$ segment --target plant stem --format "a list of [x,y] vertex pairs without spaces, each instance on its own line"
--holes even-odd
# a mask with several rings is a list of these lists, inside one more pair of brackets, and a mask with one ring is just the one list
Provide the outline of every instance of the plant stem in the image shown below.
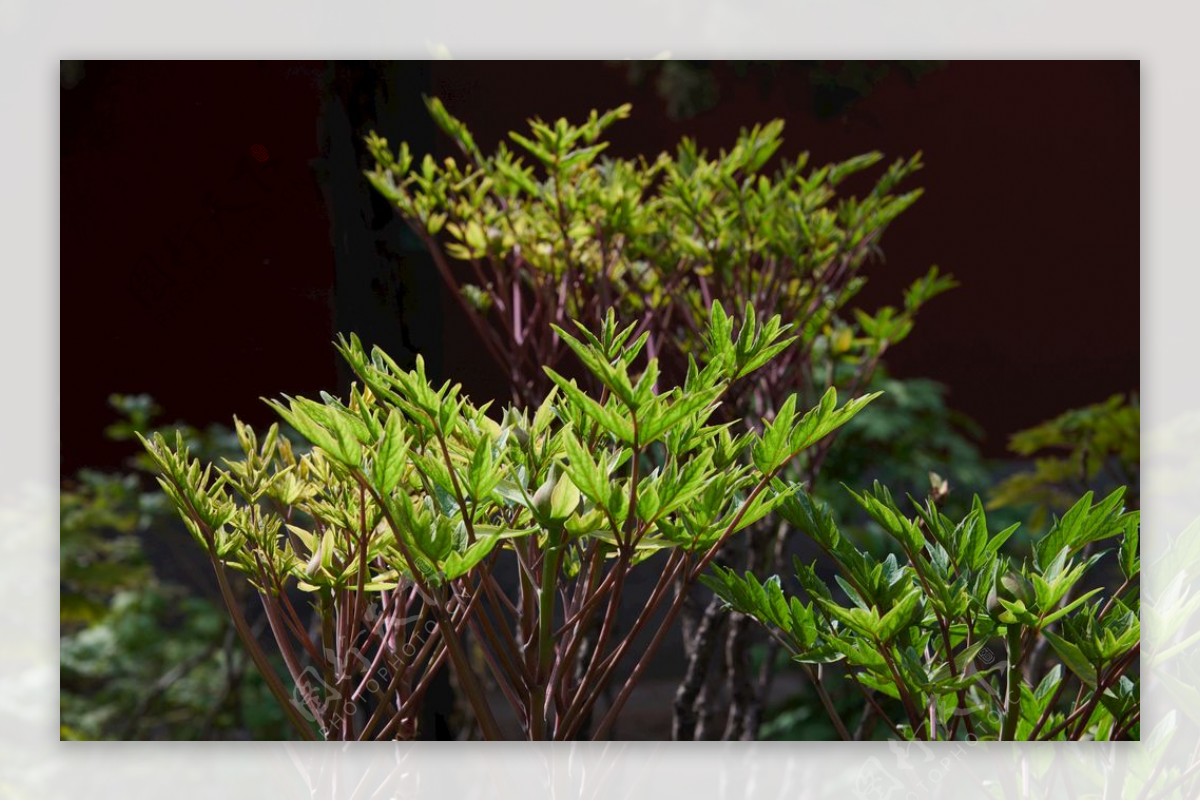
[[564,729],[569,729],[572,723],[580,721],[594,700],[600,689],[603,682],[598,680],[601,672],[601,662],[620,611],[620,601],[625,577],[630,567],[628,555],[622,550],[618,552],[616,564],[613,569],[615,573],[614,584],[609,597],[609,603],[602,618],[601,629],[593,650],[593,658],[586,670],[574,699],[568,707],[568,712],[563,722]]
[[676,692],[674,704],[674,714],[672,738],[677,741],[694,739],[697,720],[697,703],[708,674],[708,670],[721,628],[727,616],[726,605],[719,596],[714,595],[707,606],[694,632],[690,637],[692,651],[689,658],[685,675]]
[[1021,673],[1019,667],[1022,660],[1022,627],[1015,622],[1007,627],[1006,636],[1007,656],[1008,664],[1006,674],[1006,707],[1000,737],[1001,742],[1014,740],[1020,718],[1021,696]]
[[1130,729],[1137,724],[1140,718],[1140,709],[1131,715],[1127,721],[1123,720],[1118,727],[1114,722],[1114,730],[1110,739],[1115,741],[1120,739],[1127,735]]
[[544,555],[539,589],[538,656],[537,669],[530,689],[528,715],[530,740],[545,740],[547,720],[547,684],[553,668],[555,644],[553,623],[558,580],[558,564],[561,551],[554,542],[549,542]]
[[1129,652],[1118,660],[1114,662],[1107,675],[1100,680],[1088,703],[1078,715],[1080,719],[1072,735],[1071,739],[1079,740],[1085,731],[1092,713],[1100,701],[1106,689],[1115,682],[1133,660],[1140,652],[1140,643],[1132,648]]
[[250,631],[240,607],[234,599],[222,567],[219,563],[213,562],[221,594],[239,635],[256,666],[266,681],[269,689],[303,739],[312,740],[316,738],[310,727],[296,708],[270,663]]
[[[622,639],[612,653],[605,657],[599,643],[593,651],[591,662],[580,684],[580,688],[558,735],[564,739],[573,737],[590,713],[600,694],[608,685],[615,670],[642,629],[659,607],[666,590],[681,572],[686,559],[675,552],[671,556],[660,578],[641,612],[628,633]],[[641,672],[642,662],[639,662],[607,714],[612,715],[624,702]],[[656,637],[640,659],[648,662],[661,639]],[[668,613],[667,619],[660,624],[660,631],[671,626],[672,615]]]
[[682,607],[682,593],[671,606],[652,639],[616,698],[594,733],[593,740],[599,740],[605,737],[615,723],[616,719],[641,675],[645,670]]
[[876,641],[876,648],[884,660],[895,682],[899,696],[912,727],[914,738],[921,739],[928,739],[920,737],[923,729],[923,716],[918,709],[911,696],[886,644]]
[[266,593],[260,592],[260,597],[270,627],[294,683],[300,691],[306,705],[312,713],[322,730],[327,727],[318,700],[314,699],[307,684],[303,679],[303,673],[288,639],[287,634],[279,620],[277,610]]
[[442,637],[450,660],[453,665],[461,687],[466,694],[484,737],[490,740],[500,740],[504,738],[473,670],[459,635],[439,599],[436,603],[432,604],[432,612],[442,633]]
[[801,665],[811,681],[816,692],[832,723],[842,740],[847,741],[855,739],[850,733],[833,703],[816,671],[808,664]]
[[444,608],[444,597],[438,597],[422,579],[420,569],[400,534],[400,528],[390,510],[361,473],[355,473],[356,480],[368,490],[381,510],[393,532],[396,545],[407,563],[414,581],[426,597],[439,629],[449,658],[461,685],[476,716],[485,739],[502,740],[502,734],[473,670],[457,631]]
[[[228,583],[223,566],[216,554],[216,542],[215,533],[202,519],[192,504],[187,502],[187,511],[204,535],[222,598],[237,630],[238,635],[267,684],[272,694],[283,708],[285,714],[304,740],[316,740],[315,734],[296,708],[250,629]],[[177,482],[173,482],[181,497],[186,497],[182,486]]]

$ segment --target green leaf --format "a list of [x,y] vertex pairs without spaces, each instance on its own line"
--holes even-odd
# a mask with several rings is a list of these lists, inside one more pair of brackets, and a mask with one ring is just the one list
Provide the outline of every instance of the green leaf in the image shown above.
[[694,391],[682,395],[671,402],[659,407],[651,417],[640,422],[639,429],[639,445],[644,445],[655,441],[685,421],[693,425],[702,425],[713,405],[725,387],[718,386],[704,391]]
[[[636,411],[640,405],[639,399],[636,395],[622,360],[615,364],[610,363],[602,349],[595,344],[582,342],[558,326],[551,327],[576,355],[587,370],[593,374],[600,382],[630,409]],[[562,383],[555,378],[555,373],[548,368],[542,368],[562,387]],[[586,334],[591,333],[581,326],[581,330]],[[631,351],[640,346],[635,344]],[[644,337],[638,342],[645,342]]]
[[634,445],[634,432],[632,423],[613,410],[597,402],[580,389],[574,380],[569,381],[546,366],[545,372],[569,400],[587,416],[622,442]]
[[331,422],[335,441],[334,449],[328,453],[338,461],[351,468],[359,467],[362,462],[362,446],[355,433],[355,429],[347,413],[331,408]]
[[559,475],[551,493],[549,508],[549,517],[554,520],[564,520],[573,514],[578,506],[581,498],[580,490],[575,486],[568,474]]
[[789,610],[792,636],[805,648],[810,648],[815,642],[818,634],[816,617],[813,612],[812,604],[806,605],[802,604],[798,598],[792,597],[789,601]]
[[1139,545],[1140,515],[1137,511],[1125,516],[1123,535],[1119,553],[1119,562],[1125,579],[1131,579],[1140,572]]
[[1042,634],[1049,642],[1059,657],[1068,668],[1086,684],[1094,689],[1097,685],[1097,676],[1095,668],[1076,645],[1049,631],[1043,631]]
[[878,639],[880,630],[880,619],[877,611],[858,608],[845,608],[821,598],[815,600],[829,613],[855,632],[872,640]]
[[790,458],[789,439],[793,426],[795,412],[798,396],[794,393],[789,395],[780,407],[772,421],[764,423],[764,432],[752,448],[752,455],[755,465],[763,474],[770,474]]
[[404,469],[407,445],[402,426],[401,415],[394,409],[389,411],[382,438],[372,466],[375,489],[382,494],[390,493],[398,484]]
[[971,663],[987,644],[987,640],[981,640],[965,648],[955,655],[954,659],[957,671],[961,674],[965,671],[969,663]]
[[799,663],[806,664],[829,664],[838,662],[846,658],[845,653],[837,648],[834,643],[826,643],[816,647],[808,648],[793,655],[792,659]]
[[850,494],[887,533],[894,538],[911,554],[919,554],[923,548],[924,537],[915,522],[902,514],[888,490],[876,481],[872,492],[855,493],[850,489]]
[[602,506],[607,503],[609,483],[607,473],[592,457],[591,453],[586,449],[572,430],[564,429],[561,439],[568,460],[564,465],[564,470],[581,493],[595,504]]
[[533,141],[515,132],[510,132],[509,137],[532,155],[547,168],[553,167],[555,159],[553,154]]
[[914,618],[920,610],[923,593],[919,588],[914,587],[897,602],[895,606],[884,615],[880,621],[878,629],[878,637],[885,643],[889,642],[912,623]]
[[424,100],[431,117],[442,131],[455,141],[471,156],[477,160],[482,160],[482,156],[465,124],[450,114],[439,99],[435,97],[425,97]]
[[807,493],[802,486],[796,485],[779,507],[779,513],[787,522],[806,534],[827,549],[836,550],[842,538],[829,507]]
[[806,414],[790,435],[790,448],[793,453],[799,453],[816,443],[846,423],[859,413],[865,406],[883,394],[882,392],[874,392],[849,401],[839,409],[835,409],[837,398],[836,388],[830,387],[817,407]]
[[738,378],[742,378],[759,369],[776,358],[781,353],[796,343],[800,337],[792,336],[757,350],[753,356],[749,357],[738,373]]
[[494,548],[501,537],[494,534],[486,534],[477,538],[464,552],[449,553],[441,565],[441,569],[447,580],[453,580],[467,574],[487,556]]
[[1068,614],[1076,608],[1083,604],[1094,595],[1100,592],[1103,588],[1098,587],[1088,591],[1065,606],[1047,615],[1041,619],[1041,627],[1047,626]]
[[301,403],[301,399],[289,398],[289,406],[285,407],[279,402],[272,400],[266,401],[289,425],[303,436],[312,444],[329,453],[333,452],[337,446],[334,437],[310,415]]
[[1039,564],[1048,564],[1065,546],[1073,553],[1089,543],[1115,535],[1124,531],[1120,520],[1125,489],[1121,486],[1101,501],[1092,506],[1093,492],[1088,492],[1058,520],[1047,534],[1034,548]]

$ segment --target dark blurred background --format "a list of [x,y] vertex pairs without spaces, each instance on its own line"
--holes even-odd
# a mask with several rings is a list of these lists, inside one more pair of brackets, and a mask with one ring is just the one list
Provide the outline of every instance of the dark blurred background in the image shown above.
[[1127,62],[101,62],[63,62],[61,104],[61,472],[119,465],[135,447],[104,439],[110,393],[148,393],[173,417],[194,424],[268,421],[272,414],[257,398],[337,388],[344,379],[330,343],[336,331],[354,331],[398,354],[423,352],[435,373],[460,380],[475,398],[508,394],[418,247],[360,174],[368,165],[360,140],[369,129],[439,155],[447,149],[423,110],[421,95],[434,94],[470,126],[485,151],[531,116],[574,118],[632,101],[634,118],[612,129],[612,154],[652,156],[690,135],[712,151],[731,144],[739,128],[778,117],[787,120],[785,157],[807,149],[818,164],[877,149],[892,159],[923,151],[926,167],[911,183],[927,192],[883,237],[887,263],[868,270],[871,280],[857,303],[869,309],[898,301],[903,287],[934,263],[957,277],[962,287],[928,305],[910,338],[887,355],[893,376],[933,378],[949,386],[948,403],[982,424],[985,455],[1002,455],[1010,433],[1075,407],[1139,388],[1139,63]]

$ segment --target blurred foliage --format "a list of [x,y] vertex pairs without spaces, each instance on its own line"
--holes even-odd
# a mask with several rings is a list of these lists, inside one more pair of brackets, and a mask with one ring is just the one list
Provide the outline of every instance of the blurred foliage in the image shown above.
[[[142,544],[153,538],[179,536],[183,532],[158,491],[144,489],[139,474],[85,470],[63,484],[60,497],[60,735],[63,740],[222,739],[238,738],[281,739],[285,720],[243,655],[222,610],[183,586],[158,576]],[[115,440],[131,439],[133,430],[149,430],[159,410],[150,398],[144,396],[113,396],[111,404],[123,417],[105,432]],[[184,426],[187,439],[197,449],[213,455],[231,452],[237,441],[230,431],[216,427],[203,431]]]
[[[807,81],[812,88],[811,113],[820,120],[842,115],[855,104],[868,96],[890,75],[898,74],[911,83],[930,71],[940,68],[945,62],[933,61],[779,61],[750,60],[728,62],[739,82],[755,82],[764,94],[780,79]],[[653,80],[656,92],[664,103],[668,116],[673,119],[688,119],[715,108],[720,100],[720,84],[710,61],[640,60],[629,62],[627,68],[628,80],[636,86]]]
[[1114,395],[1104,402],[1069,411],[1041,424],[1014,434],[1010,441],[1010,450],[1022,458],[1033,459],[1032,465],[1012,474],[994,488],[989,498],[989,508],[1032,508],[1031,526],[1045,526],[1049,515],[1063,512],[1082,491],[1089,490],[1105,493],[1118,486],[1129,487],[1128,502],[1132,509],[1140,507],[1140,406],[1137,396]]
[[894,378],[881,365],[867,391],[883,391],[871,414],[858,417],[847,424],[836,447],[831,450],[824,470],[839,481],[856,486],[876,480],[914,494],[922,494],[929,489],[930,473],[936,473],[948,480],[952,486],[968,489],[985,486],[991,479],[991,472],[977,445],[983,431],[970,418],[949,408],[946,402],[946,386],[930,379]]
[[940,502],[949,514],[966,514],[971,496],[994,483],[996,467],[984,459],[977,444],[983,432],[969,417],[950,409],[946,402],[947,387],[931,379],[891,377],[881,364],[867,390],[884,392],[872,406],[872,414],[857,416],[844,427],[813,486],[842,520],[859,520],[861,524],[847,525],[847,530],[862,546],[884,548],[887,536],[878,525],[858,512],[858,503],[840,486],[859,487],[878,481],[901,493],[920,498],[941,487],[946,495]]
[[137,529],[140,513],[137,505],[138,483],[136,476],[83,471],[71,488],[64,487],[60,500],[61,517],[60,618],[65,630],[73,630],[100,622],[109,611],[109,602],[118,592],[145,585],[150,575],[137,538],[130,533]]

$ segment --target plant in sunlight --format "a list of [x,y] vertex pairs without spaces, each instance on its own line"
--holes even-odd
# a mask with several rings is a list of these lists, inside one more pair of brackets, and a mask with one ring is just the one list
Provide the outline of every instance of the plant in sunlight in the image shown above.
[[[792,394],[758,433],[740,421],[716,422],[713,415],[732,386],[768,367],[795,343],[778,316],[760,319],[748,304],[739,325],[714,302],[703,327],[703,348],[679,384],[663,382],[658,359],[645,353],[649,334],[620,326],[611,310],[595,328],[555,329],[600,392],[546,368],[552,387],[534,408],[511,407],[494,416],[462,395],[457,384],[431,385],[420,360],[407,372],[377,348],[368,354],[354,335],[337,345],[358,379],[345,402],[329,395],[272,402],[279,415],[308,442],[291,442],[274,426],[261,435],[239,422],[236,429],[245,455],[219,466],[192,459],[184,443],[157,436],[143,440],[160,473],[159,482],[210,561],[237,632],[300,736],[349,739],[412,738],[431,678],[447,666],[470,708],[478,734],[486,739],[606,737],[682,606],[688,591],[726,542],[795,498],[800,486],[781,477],[786,467],[862,410],[872,394],[839,404],[832,388],[807,412]],[[255,589],[291,681],[278,677],[261,643],[249,631],[232,589],[233,573],[242,574]],[[640,569],[657,576],[647,601],[631,621],[619,615],[629,576]],[[493,706],[498,699],[511,706],[517,729],[506,728]],[[609,687],[612,701],[598,705]]]
[[[376,164],[366,175],[426,247],[442,279],[461,306],[483,348],[506,374],[514,402],[534,407],[554,384],[544,367],[568,373],[577,354],[556,328],[572,318],[595,331],[609,308],[633,321],[666,386],[684,384],[691,359],[700,357],[706,346],[705,319],[714,300],[753,308],[760,320],[779,315],[797,339],[750,380],[728,388],[716,421],[756,421],[775,415],[784,399],[797,392],[800,405],[815,405],[830,386],[852,396],[864,392],[886,351],[907,338],[923,305],[955,284],[934,266],[910,284],[901,303],[869,311],[850,305],[866,282],[866,267],[882,262],[881,240],[886,228],[921,196],[921,189],[898,190],[922,166],[919,155],[894,161],[879,172],[861,196],[847,194],[847,185],[864,181],[884,157],[875,151],[827,165],[810,165],[806,152],[785,157],[782,120],[744,128],[731,146],[713,155],[688,138],[673,151],[650,158],[618,158],[609,154],[609,131],[632,114],[628,104],[577,122],[535,120],[486,153],[467,126],[434,97],[426,108],[456,152],[448,158],[417,157],[404,141],[396,149],[374,132],[366,141]],[[726,621],[720,606],[696,596],[683,610],[687,672],[712,690],[726,669],[743,702],[729,702],[727,737],[754,736],[766,681],[749,676],[746,664],[720,665],[720,654],[753,633],[745,620]],[[746,565],[781,567],[790,529],[774,525],[740,542],[727,557]],[[717,693],[687,684],[680,687],[674,733],[685,740],[697,735],[696,718],[714,714]],[[786,468],[791,480],[813,483],[834,439],[828,438]],[[579,385],[595,393],[605,389],[594,372],[583,370]],[[720,636],[699,637],[701,631],[721,631],[728,648],[719,648]]]

